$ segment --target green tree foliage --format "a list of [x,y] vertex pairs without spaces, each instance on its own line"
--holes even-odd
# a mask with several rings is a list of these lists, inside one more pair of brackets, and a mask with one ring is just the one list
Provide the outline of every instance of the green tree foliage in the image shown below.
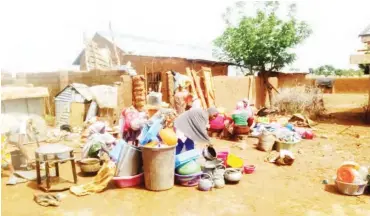
[[245,15],[240,9],[244,4],[239,1],[233,9],[228,8],[226,13],[231,14],[232,11],[240,11],[237,15],[239,18],[238,23],[234,25],[227,19],[225,19],[227,26],[222,35],[221,35],[214,40],[214,44],[219,49],[217,54],[220,59],[229,61],[248,68],[254,72],[259,72],[259,75],[264,78],[265,85],[270,97],[270,106],[272,103],[272,85],[267,81],[272,72],[277,72],[285,66],[294,62],[296,55],[291,49],[301,43],[311,34],[311,30],[305,22],[297,20],[294,15],[295,9],[295,4],[289,6],[289,13],[286,19],[279,18],[277,14],[279,3],[275,1],[269,1],[261,8],[257,9],[256,15],[252,16]]
[[363,70],[347,69],[341,69],[335,68],[331,65],[323,65],[313,70],[313,74],[317,75],[332,76],[361,76],[365,73],[364,72]]

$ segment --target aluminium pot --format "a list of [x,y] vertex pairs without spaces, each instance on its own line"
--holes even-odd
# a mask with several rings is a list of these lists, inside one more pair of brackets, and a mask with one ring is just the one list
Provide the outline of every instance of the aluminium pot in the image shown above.
[[142,172],[142,153],[140,149],[134,146],[127,143],[124,143],[121,150],[117,165],[116,176],[120,177],[125,176],[134,176]]

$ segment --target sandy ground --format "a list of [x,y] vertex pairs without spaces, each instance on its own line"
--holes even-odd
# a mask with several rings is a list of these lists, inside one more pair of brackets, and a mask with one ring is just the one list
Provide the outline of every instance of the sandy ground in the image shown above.
[[[33,201],[33,194],[39,192],[34,181],[13,186],[6,186],[7,172],[2,176],[2,215],[126,215],[308,215],[312,216],[321,215],[370,215],[370,195],[355,197],[339,195],[333,185],[333,179],[337,168],[343,161],[354,160],[362,164],[370,164],[370,127],[363,125],[354,119],[339,121],[332,119],[319,124],[314,132],[318,135],[326,135],[328,139],[318,138],[308,141],[303,141],[295,150],[297,159],[291,167],[279,167],[263,161],[267,153],[256,150],[255,145],[258,141],[252,138],[248,140],[248,146],[244,151],[234,147],[231,142],[220,140],[214,140],[215,148],[220,150],[227,148],[244,159],[246,164],[254,164],[257,168],[255,173],[248,175],[244,175],[242,181],[236,185],[228,185],[224,188],[202,193],[196,189],[177,186],[170,190],[161,192],[154,192],[148,191],[142,187],[137,188],[117,189],[111,185],[103,193],[81,197],[77,197],[67,191],[62,193],[67,195],[59,207],[41,207]],[[61,176],[71,179],[70,164],[63,164]],[[79,176],[79,183],[89,182],[92,178]],[[340,135],[336,134],[351,125],[355,125]],[[322,185],[324,178],[330,181],[329,185]],[[78,143],[69,143],[70,146],[78,147]]]

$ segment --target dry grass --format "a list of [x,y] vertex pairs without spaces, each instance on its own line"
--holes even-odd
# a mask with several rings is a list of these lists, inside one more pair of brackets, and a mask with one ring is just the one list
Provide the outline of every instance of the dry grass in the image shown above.
[[286,114],[303,113],[312,116],[316,117],[322,115],[325,111],[323,97],[321,90],[319,88],[302,86],[296,86],[298,87],[280,89],[280,93],[276,95],[274,106],[278,109],[281,114]]

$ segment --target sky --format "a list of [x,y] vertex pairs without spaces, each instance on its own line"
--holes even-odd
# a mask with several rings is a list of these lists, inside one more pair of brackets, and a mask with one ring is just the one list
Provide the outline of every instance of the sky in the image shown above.
[[[113,31],[129,34],[171,42],[209,47],[217,36],[221,34],[225,27],[222,15],[227,7],[233,4],[233,0],[133,0],[80,0],[76,1],[68,0],[59,1],[45,0],[5,0],[0,3],[0,70],[11,72],[45,72],[70,69],[73,62],[83,48],[83,33],[91,36],[97,31],[109,31],[109,24],[111,20]],[[305,21],[311,26],[313,33],[303,44],[296,48],[297,60],[291,67],[297,68],[303,71],[326,64],[330,64],[340,68],[356,67],[349,64],[349,56],[362,46],[358,35],[370,22],[370,1],[356,1],[312,0],[310,1],[296,1],[298,18]],[[284,0],[283,5],[288,3]]]

